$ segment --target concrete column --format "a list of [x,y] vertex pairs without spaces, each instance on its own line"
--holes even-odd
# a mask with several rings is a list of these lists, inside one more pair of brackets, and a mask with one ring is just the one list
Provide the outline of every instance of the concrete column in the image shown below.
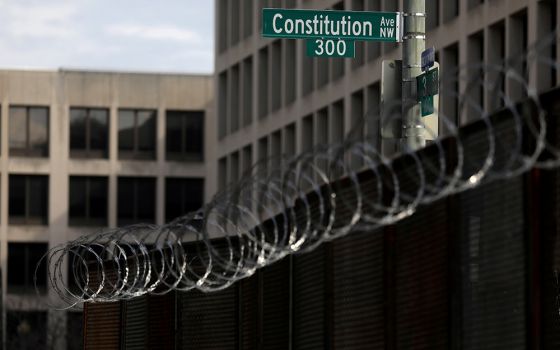
[[2,295],[2,311],[0,315],[2,318],[2,338],[0,341],[5,345],[6,325],[6,317],[5,302],[7,295],[7,259],[8,251],[7,247],[8,237],[8,180],[9,176],[8,171],[8,151],[9,145],[8,141],[9,133],[9,126],[8,122],[9,116],[9,111],[8,100],[5,96],[0,107],[0,114],[1,120],[0,133],[1,131],[0,140],[1,140],[0,147],[1,151],[0,158],[1,169],[0,182],[0,211],[0,264],[2,273],[1,282],[3,287],[1,291]]
[[160,225],[165,222],[165,179],[163,170],[165,166],[165,143],[166,125],[165,106],[159,106],[157,110],[156,129],[156,159],[158,166],[158,172],[156,180],[156,216],[155,214],[156,224]]
[[117,227],[117,191],[118,147],[118,102],[114,100],[109,112],[110,115],[109,120],[109,157],[110,169],[108,183],[108,227]]

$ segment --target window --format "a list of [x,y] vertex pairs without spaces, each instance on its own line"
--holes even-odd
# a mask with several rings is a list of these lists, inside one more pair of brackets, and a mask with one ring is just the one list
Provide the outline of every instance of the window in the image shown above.
[[218,188],[220,191],[225,189],[227,186],[227,157],[221,157],[218,163]]
[[40,225],[45,225],[48,221],[48,177],[39,175],[9,175],[9,224]]
[[66,334],[67,350],[80,350],[84,348],[83,343],[83,312],[70,311],[66,313]]
[[[13,294],[35,294],[35,287],[34,278],[37,265],[43,256],[47,251],[48,247],[47,243],[8,243],[8,293]],[[37,286],[41,292],[46,292],[46,264],[41,263],[37,272]]]
[[107,158],[108,150],[108,117],[109,113],[107,109],[71,108],[70,111],[70,153],[71,157],[86,158]]
[[49,135],[48,108],[44,107],[10,107],[9,129],[10,135],[9,144],[10,150],[10,154],[14,156],[29,157],[48,157],[49,147],[48,148]]
[[166,222],[169,222],[176,218],[198,209],[202,207],[203,203],[204,179],[171,178],[166,178],[166,195],[165,202]]
[[156,112],[153,110],[119,110],[119,158],[128,159],[155,159],[156,120]]
[[121,177],[118,180],[118,226],[140,223],[155,223],[155,178]]
[[71,176],[69,183],[69,226],[107,226],[108,187],[108,181],[106,177],[93,177]]
[[218,137],[221,141],[227,134],[227,130],[228,96],[228,90],[227,86],[228,84],[228,80],[227,71],[220,74],[218,80],[218,121],[217,119],[218,127]]
[[204,111],[167,111],[166,120],[166,160],[173,160],[196,161],[203,161],[204,128]]
[[427,0],[426,3],[426,30],[432,30],[436,28],[439,24],[439,0]]

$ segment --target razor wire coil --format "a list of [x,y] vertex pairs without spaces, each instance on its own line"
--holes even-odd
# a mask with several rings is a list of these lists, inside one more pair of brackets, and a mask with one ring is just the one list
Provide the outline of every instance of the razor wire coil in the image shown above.
[[[384,105],[384,111],[370,110],[343,141],[321,145],[293,157],[277,156],[260,161],[247,171],[239,182],[220,192],[204,207],[161,226],[142,224],[106,230],[51,248],[38,264],[46,264],[48,281],[57,298],[55,308],[71,308],[86,302],[103,302],[126,300],[146,294],[164,294],[174,290],[211,292],[227,288],[237,281],[252,275],[259,269],[292,254],[309,252],[325,242],[347,235],[356,230],[372,230],[395,223],[414,214],[420,206],[429,204],[439,199],[468,190],[490,181],[518,176],[534,167],[551,169],[560,166],[560,150],[547,135],[547,116],[536,91],[528,85],[527,72],[522,74],[517,67],[524,66],[534,69],[539,65],[557,72],[559,63],[541,54],[556,41],[556,32],[529,49],[527,54],[499,65],[472,64],[441,75],[440,99],[457,104],[454,117],[438,110],[441,137],[421,121],[426,136],[433,140],[429,157],[405,147],[397,157],[388,157],[379,149],[379,140],[363,131],[390,124],[401,117],[401,104]],[[484,144],[485,153],[473,155],[466,152],[469,136],[460,132],[455,115],[482,121],[485,130],[478,142]],[[502,113],[513,128],[506,128],[480,103],[484,101],[495,106],[493,113]],[[504,82],[525,97],[521,104],[508,94]],[[488,78],[480,79],[480,71]],[[457,92],[459,86],[467,87]]]

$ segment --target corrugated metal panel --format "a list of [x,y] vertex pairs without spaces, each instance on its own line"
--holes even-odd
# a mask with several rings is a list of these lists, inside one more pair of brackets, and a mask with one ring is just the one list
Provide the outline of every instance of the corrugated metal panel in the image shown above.
[[[554,196],[551,198],[548,193],[541,192],[540,194],[544,203],[540,205],[544,212],[540,215],[545,226],[540,230],[543,236],[542,241],[542,253],[544,265],[542,276],[542,303],[541,307],[543,323],[543,348],[547,350],[560,349],[560,170],[545,172],[545,181],[544,188],[554,187]],[[560,143],[560,104],[556,102],[550,118],[551,126],[555,131],[553,135],[547,134],[552,142],[557,148]],[[548,212],[552,207],[554,211],[553,216],[549,215]]]
[[169,293],[164,295],[149,295],[148,300],[149,328],[149,342],[148,340],[149,349],[170,350],[175,349],[175,335],[176,331],[175,312],[175,293]]
[[[542,303],[541,308],[543,324],[543,348],[547,350],[550,349],[560,349],[560,170],[546,172],[543,178],[545,179],[544,188],[554,187],[554,195],[552,198],[546,193],[540,193],[544,204],[541,204],[541,209],[545,211],[541,216],[544,227],[540,230],[543,236],[542,241],[543,270],[541,278],[542,282]],[[560,143],[560,104],[556,103],[551,112],[551,126],[555,131],[553,135],[549,136],[551,142],[557,147]],[[554,211],[552,216],[545,213],[552,207]]]
[[84,350],[119,350],[121,342],[121,302],[114,302],[112,303],[87,303],[84,307],[85,318],[84,335]]
[[325,296],[325,247],[321,246],[312,252],[294,256],[293,261],[293,349],[325,349],[325,319],[326,315],[325,310],[326,305]]
[[125,302],[124,333],[124,339],[125,349],[130,350],[141,350],[148,349],[147,345],[148,343],[148,296],[141,296]]
[[240,319],[241,335],[240,346],[241,350],[256,350],[258,347],[258,334],[259,312],[258,298],[259,292],[258,273],[239,282],[240,293],[239,300],[240,304],[239,308],[240,314]]
[[356,232],[333,243],[334,303],[334,349],[385,349],[384,289],[383,280],[384,276],[383,263],[383,237],[382,232],[370,232],[360,233]]
[[179,294],[181,305],[181,349],[194,349],[198,350],[213,349],[236,349],[237,339],[237,284],[220,292],[206,293],[195,291]]
[[289,322],[290,312],[290,259],[287,258],[261,270],[262,288],[262,349],[276,349],[283,350],[289,348],[290,336]]
[[448,253],[449,237],[447,227],[446,206],[444,201],[440,201],[427,207],[421,207],[413,216],[402,221],[396,226],[396,258],[395,273],[396,295],[395,299],[396,319],[396,349],[447,349],[449,342],[449,303],[448,270]]
[[[560,306],[559,302],[560,292],[560,224],[560,171],[542,172],[538,171],[539,180],[544,180],[533,193],[540,198],[539,208],[533,208],[533,213],[538,212],[535,218],[531,218],[531,225],[531,235],[534,235],[533,228],[539,231],[535,233],[540,237],[540,245],[537,256],[533,256],[533,263],[537,266],[532,266],[532,288],[539,291],[533,294],[535,300],[534,304],[541,306],[531,316],[540,312],[542,321],[542,349],[560,349]],[[550,196],[543,188],[549,188],[554,189],[554,196]],[[554,215],[550,215],[551,208]]]
[[461,194],[462,224],[462,264],[464,273],[463,278],[463,349],[526,349],[527,332],[526,301],[527,292],[526,259],[526,247],[524,227],[523,186],[522,178],[490,183],[474,190]]
[[[514,179],[487,183],[475,189],[464,192],[458,196],[460,215],[457,219],[460,224],[460,251],[462,311],[461,326],[462,339],[461,343],[462,349],[526,349],[528,320],[527,315],[527,303],[528,293],[526,224],[524,218],[524,195],[523,176]],[[512,118],[502,118],[498,116],[493,123],[496,142],[496,153],[493,171],[500,172],[518,162],[510,156],[524,145],[517,143],[515,124]],[[466,153],[464,171],[465,179],[473,174],[473,170],[481,167],[488,152],[487,132],[484,127],[475,129],[471,127],[462,130],[464,137],[463,147]]]
[[552,275],[547,275],[543,276],[544,282],[543,284],[546,289],[545,293],[545,302],[543,305],[543,310],[545,319],[546,349],[560,349],[560,172],[558,172],[556,179],[556,226],[554,231],[554,236],[550,236],[544,248],[549,250],[551,259],[548,261],[549,267],[544,271],[552,272]]

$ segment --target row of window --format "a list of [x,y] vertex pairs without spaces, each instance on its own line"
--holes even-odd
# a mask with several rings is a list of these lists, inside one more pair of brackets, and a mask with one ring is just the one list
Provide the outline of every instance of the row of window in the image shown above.
[[[380,105],[380,83],[376,82],[353,92],[349,99],[341,99],[314,112],[301,118],[301,124],[292,123],[267,135],[260,138],[257,143],[256,156],[253,160],[253,145],[247,145],[240,150],[234,151],[218,160],[218,189],[224,189],[230,183],[236,183],[251,167],[253,161],[255,161],[264,166],[266,163],[260,163],[267,158],[278,159],[283,155],[288,157],[296,154],[296,142],[297,128],[301,126],[300,152],[310,151],[314,146],[328,143],[339,142],[345,137],[345,120],[344,109],[345,103],[350,103],[350,131],[359,125],[363,132],[362,137],[366,137],[369,142],[377,145],[379,141],[379,130],[375,117]],[[361,166],[356,162],[355,167]],[[357,137],[355,131],[352,136]],[[366,110],[371,112],[366,115]]]
[[[262,20],[260,14],[262,8],[292,8],[296,6],[296,0],[263,0],[259,1],[251,0],[245,0],[243,1],[235,0],[233,1],[222,1],[216,2],[216,9],[218,16],[218,31],[216,37],[218,53],[221,53],[249,37],[253,34],[253,24],[256,18],[260,30]],[[258,17],[255,18],[255,9],[258,13]],[[259,8],[254,8],[256,3]]]
[[[91,176],[69,176],[69,193],[68,226],[90,226],[103,227],[108,225],[108,178]],[[9,175],[9,223],[13,225],[46,225],[48,221],[48,176],[40,175]],[[154,223],[156,210],[156,179],[151,177],[119,177],[117,185],[117,222],[118,226],[142,222],[147,223]],[[203,203],[203,188],[204,180],[196,178],[165,178],[165,219],[168,221],[192,211],[199,209]]]
[[[23,157],[49,157],[49,108],[32,106],[12,106],[9,110],[9,146],[11,155]],[[74,158],[107,158],[109,146],[109,110],[105,108],[70,108],[70,156]],[[118,114],[118,141],[119,159],[156,159],[156,110],[132,109],[119,109]],[[166,160],[195,161],[201,161],[203,157],[204,131],[204,111],[173,111],[166,111]]]

